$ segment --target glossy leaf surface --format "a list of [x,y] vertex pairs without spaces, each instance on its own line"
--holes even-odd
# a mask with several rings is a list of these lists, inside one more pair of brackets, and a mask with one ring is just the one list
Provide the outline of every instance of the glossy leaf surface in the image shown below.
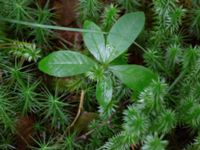
[[39,69],[44,72],[50,75],[58,77],[66,77],[75,75],[87,72],[88,71],[95,65],[95,62],[93,61],[89,58],[79,53],[71,51],[58,51],[51,53],[51,54],[44,58],[39,62]]
[[105,76],[97,82],[96,91],[96,97],[99,104],[105,108],[110,102],[112,99],[113,87],[111,78],[109,76]]
[[126,51],[131,44],[132,44],[144,27],[145,17],[143,12],[136,12],[134,13],[130,13],[126,14],[119,19],[113,26],[110,31],[107,40],[107,52],[109,52],[109,62],[110,62]]
[[94,23],[89,21],[85,21],[84,25],[84,29],[91,30],[95,32],[87,32],[83,33],[84,42],[88,49],[91,53],[97,60],[101,62],[105,62],[105,60],[106,60],[108,56],[106,55],[105,40],[103,33],[99,27]]
[[110,68],[113,73],[126,85],[133,90],[138,92],[142,91],[145,87],[149,85],[149,83],[153,80],[151,79],[156,79],[156,75],[150,70],[142,66],[136,65],[120,65],[116,66],[111,66]]

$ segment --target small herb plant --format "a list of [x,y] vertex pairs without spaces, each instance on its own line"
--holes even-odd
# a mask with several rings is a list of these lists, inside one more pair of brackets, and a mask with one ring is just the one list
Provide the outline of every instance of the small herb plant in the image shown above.
[[134,13],[129,13],[121,17],[113,26],[108,34],[105,39],[104,34],[98,26],[94,23],[90,21],[85,21],[84,28],[91,32],[84,32],[83,34],[84,42],[90,52],[94,57],[94,59],[88,58],[88,57],[77,52],[71,51],[65,51],[65,50],[54,52],[42,59],[39,63],[39,69],[44,72],[50,75],[58,77],[67,77],[89,72],[93,74],[97,81],[96,90],[96,97],[101,107],[106,108],[112,100],[113,88],[112,74],[120,79],[122,83],[126,85],[137,93],[141,91],[150,83],[152,79],[156,79],[156,75],[150,70],[144,67],[137,65],[112,65],[112,62],[125,52],[134,41],[142,30],[144,25],[145,19],[143,12],[136,12]]

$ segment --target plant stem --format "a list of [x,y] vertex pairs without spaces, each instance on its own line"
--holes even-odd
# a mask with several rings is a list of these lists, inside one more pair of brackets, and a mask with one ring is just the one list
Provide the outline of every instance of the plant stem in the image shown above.
[[138,47],[144,52],[146,51],[141,45],[134,41],[133,44],[134,44]]
[[172,90],[177,83],[181,80],[184,75],[185,75],[186,71],[185,71],[181,72],[181,73],[174,81],[170,86],[168,90],[168,92]]
[[78,119],[83,109],[83,105],[84,97],[85,93],[83,89],[81,92],[81,93],[79,106],[78,111],[75,118],[71,124],[69,125],[68,130],[72,127],[73,127],[76,122]]
[[81,93],[79,106],[76,116],[73,121],[67,128],[67,130],[63,133],[65,134],[62,134],[58,141],[59,141],[63,140],[64,136],[68,133],[71,131],[70,130],[74,125],[78,119],[83,109],[83,104],[85,92],[86,91],[82,90]]
[[[95,33],[99,33],[98,31],[84,29],[76,28],[72,28],[60,26],[49,25],[34,23],[30,22],[22,21],[11,19],[1,18],[0,16],[0,20],[3,21],[9,22],[12,23],[24,25],[33,27],[38,28],[43,28],[55,30],[69,31],[72,32],[88,32]],[[106,32],[102,32],[100,33],[106,34],[107,34]]]

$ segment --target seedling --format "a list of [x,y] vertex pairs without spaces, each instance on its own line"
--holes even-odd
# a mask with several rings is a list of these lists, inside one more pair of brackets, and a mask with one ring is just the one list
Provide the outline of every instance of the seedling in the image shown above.
[[99,27],[94,23],[90,21],[85,21],[84,28],[93,32],[83,32],[84,43],[90,52],[94,57],[94,59],[88,58],[88,57],[77,52],[67,50],[63,50],[51,53],[51,54],[44,58],[39,62],[39,69],[49,75],[57,77],[66,77],[73,76],[84,73],[91,72],[95,75],[97,80],[96,91],[96,97],[100,105],[104,108],[110,103],[112,99],[113,89],[113,85],[111,77],[112,74],[120,79],[122,83],[126,85],[137,93],[144,89],[151,81],[151,80],[156,78],[156,76],[153,72],[146,68],[142,66],[136,65],[112,65],[112,62],[121,55],[126,52],[130,45],[132,44],[144,27],[145,17],[143,12],[136,12],[134,13],[130,13],[123,16],[115,23],[106,37]]

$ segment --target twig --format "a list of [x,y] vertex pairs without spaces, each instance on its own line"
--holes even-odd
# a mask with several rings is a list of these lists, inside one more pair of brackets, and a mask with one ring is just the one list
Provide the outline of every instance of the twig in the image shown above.
[[83,109],[83,105],[84,97],[85,93],[83,89],[81,92],[79,107],[76,115],[76,116],[71,124],[67,127],[66,131],[62,134],[58,141],[59,141],[63,140],[64,136],[69,132],[70,132],[70,130],[74,125],[78,119]]
[[74,126],[74,125],[78,119],[83,109],[83,105],[84,97],[85,93],[83,89],[81,92],[81,93],[79,106],[78,111],[75,118],[74,119],[72,123],[68,126],[67,130],[71,130],[69,129]]

